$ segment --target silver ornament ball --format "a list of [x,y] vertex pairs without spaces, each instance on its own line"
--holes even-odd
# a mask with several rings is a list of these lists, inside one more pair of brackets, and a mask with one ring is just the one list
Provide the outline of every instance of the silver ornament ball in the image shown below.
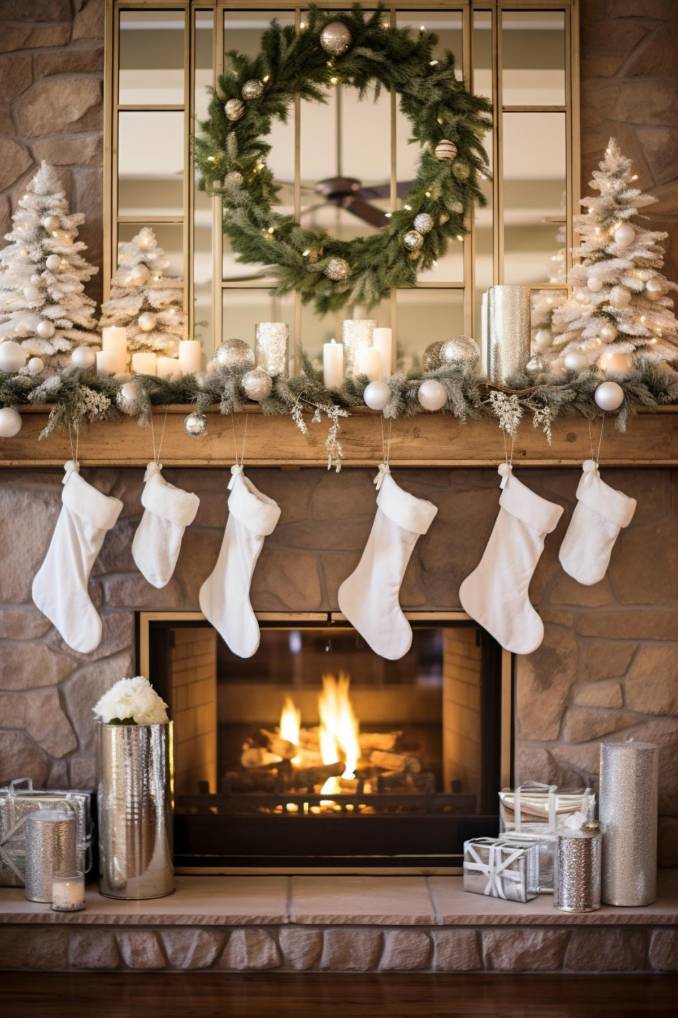
[[140,385],[135,381],[128,381],[121,386],[116,395],[116,403],[119,409],[124,413],[128,415],[135,415],[139,413],[142,407],[143,401],[143,391]]
[[262,368],[255,368],[246,372],[242,379],[242,387],[243,391],[248,398],[254,401],[259,402],[269,397],[272,390],[272,380],[270,375]]
[[10,340],[0,343],[0,371],[7,373],[14,373],[19,371],[25,365],[26,359],[26,354],[22,346]]
[[532,375],[538,374],[544,370],[544,364],[542,358],[533,355],[526,363],[526,369],[529,374]]
[[41,338],[47,340],[51,339],[54,335],[56,331],[56,327],[52,321],[48,319],[42,319],[38,324],[36,328],[36,334]]
[[323,50],[330,55],[335,57],[343,55],[350,47],[352,39],[350,31],[346,25],[341,21],[332,21],[323,28],[320,34],[320,44]]
[[259,99],[264,92],[264,82],[258,79],[250,79],[244,83],[241,92],[242,98],[247,101]]
[[238,370],[245,371],[253,367],[255,362],[254,353],[251,347],[244,341],[238,338],[231,338],[224,341],[217,349],[215,357],[218,367],[224,370]]
[[582,351],[571,351],[564,356],[564,365],[567,370],[580,374],[588,368],[589,364],[588,358],[586,356]]
[[239,171],[235,170],[229,172],[224,179],[224,184],[226,188],[237,189],[241,187],[244,181],[243,175]]
[[0,410],[0,438],[10,438],[15,436],[20,432],[22,425],[22,420],[20,414],[12,407],[5,407]]
[[29,375],[34,377],[42,373],[45,366],[44,361],[38,355],[30,358],[26,366]]
[[80,346],[71,352],[71,361],[72,365],[84,370],[93,368],[96,362],[96,353],[92,348],[85,346]]
[[193,412],[186,417],[184,424],[185,430],[191,437],[200,438],[206,434],[207,430],[207,418],[202,414],[197,412]]
[[442,161],[449,161],[454,160],[457,154],[457,147],[455,143],[448,139],[443,139],[437,143],[434,149],[434,155],[437,160]]
[[240,99],[232,98],[225,103],[224,107],[225,115],[230,122],[237,122],[242,118],[245,112],[245,105]]
[[447,391],[444,385],[436,379],[425,379],[421,384],[417,393],[417,398],[422,408],[430,412],[435,412],[442,409],[445,405],[447,401]]
[[368,408],[377,411],[383,411],[391,397],[391,390],[387,383],[382,381],[371,381],[365,388],[363,395],[364,402]]
[[437,341],[428,346],[425,350],[422,357],[422,367],[425,372],[435,370],[440,367],[440,352],[443,342]]
[[624,391],[618,383],[613,381],[607,381],[600,384],[596,389],[594,395],[594,399],[599,408],[607,412],[613,411],[619,408],[622,404],[624,400]]
[[351,270],[349,264],[345,259],[337,257],[331,257],[324,270],[324,275],[332,281],[343,281],[349,277]]
[[427,213],[419,213],[414,220],[414,228],[419,234],[426,235],[434,228],[434,221],[431,215]]
[[415,230],[408,230],[403,237],[403,245],[410,251],[416,252],[423,246],[423,236]]
[[156,315],[151,312],[147,311],[138,316],[138,324],[141,330],[145,332],[151,332],[156,328],[157,322]]
[[478,362],[480,355],[478,345],[473,338],[464,336],[454,336],[442,342],[439,353],[440,364],[443,368],[463,364],[472,365]]

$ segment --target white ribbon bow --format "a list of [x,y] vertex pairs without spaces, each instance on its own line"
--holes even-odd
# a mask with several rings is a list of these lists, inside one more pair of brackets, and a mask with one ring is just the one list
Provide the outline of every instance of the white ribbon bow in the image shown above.
[[373,482],[378,492],[381,489],[385,476],[390,473],[390,467],[388,463],[382,462],[378,468],[378,472]]

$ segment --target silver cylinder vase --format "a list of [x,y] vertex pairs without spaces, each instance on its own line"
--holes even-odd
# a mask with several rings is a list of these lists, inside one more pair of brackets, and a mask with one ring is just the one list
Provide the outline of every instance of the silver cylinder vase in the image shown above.
[[28,900],[46,903],[52,901],[52,886],[54,874],[75,869],[76,863],[76,819],[74,813],[46,809],[33,812],[26,818],[26,854],[25,895]]
[[602,899],[604,903],[619,906],[645,906],[655,901],[657,874],[658,789],[658,750],[654,744],[631,741],[602,743],[600,753],[600,793],[599,814],[604,833],[603,840],[603,860]]
[[109,897],[136,900],[160,897],[171,894],[175,888],[172,852],[172,784],[171,780],[172,722],[165,724],[137,725],[98,723],[98,819],[101,893]]
[[483,295],[481,309],[481,367],[483,375],[492,383],[504,385],[512,375],[524,368],[530,356],[531,340],[530,287],[511,284],[491,286]]

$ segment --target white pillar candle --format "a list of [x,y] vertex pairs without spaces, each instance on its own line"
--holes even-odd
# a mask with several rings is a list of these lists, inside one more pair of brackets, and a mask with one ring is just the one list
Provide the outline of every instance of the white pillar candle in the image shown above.
[[117,367],[117,359],[114,353],[104,350],[96,351],[96,370],[98,375],[103,376],[110,376],[116,373]]
[[344,380],[344,352],[343,345],[339,343],[333,338],[330,342],[323,345],[323,375],[325,387],[329,389],[340,389]]
[[179,363],[183,374],[194,374],[200,371],[202,367],[202,346],[199,340],[190,340],[186,339],[179,342]]
[[379,327],[374,329],[372,343],[373,347],[379,351],[381,357],[382,377],[387,378],[391,376],[393,365],[393,338],[392,329],[387,327]]
[[155,353],[146,351],[139,351],[132,354],[131,364],[133,373],[151,375],[157,375],[157,357]]
[[171,380],[180,378],[182,373],[181,367],[178,359],[165,356],[157,356],[157,376],[166,380]]
[[126,372],[128,355],[127,352],[127,333],[125,327],[110,326],[103,329],[102,334],[102,351],[112,354],[115,358],[115,369],[113,373],[117,374]]
[[370,381],[376,381],[382,379],[382,358],[379,351],[373,347],[364,347],[358,351],[355,372],[356,375],[366,375]]
[[85,908],[85,886],[84,875],[80,870],[70,873],[55,873],[52,882],[52,896],[51,909],[57,911],[76,911]]

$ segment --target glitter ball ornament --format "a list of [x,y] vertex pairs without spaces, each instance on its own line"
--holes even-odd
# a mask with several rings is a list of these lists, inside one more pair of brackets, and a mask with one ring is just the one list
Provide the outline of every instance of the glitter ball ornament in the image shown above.
[[230,122],[237,122],[242,118],[245,112],[245,104],[240,99],[232,98],[225,103],[224,107],[225,115]]
[[7,373],[14,373],[19,371],[24,365],[26,361],[26,354],[23,348],[19,344],[12,341],[0,342],[0,371]]
[[435,370],[440,367],[440,352],[443,342],[437,341],[429,345],[425,350],[422,357],[422,367],[425,372]]
[[662,298],[665,292],[665,286],[664,281],[657,277],[653,277],[648,280],[645,285],[645,296],[652,301],[656,301]]
[[42,358],[36,356],[31,358],[30,358],[26,366],[29,375],[33,376],[37,376],[43,371],[45,366]]
[[625,309],[631,302],[632,296],[630,291],[622,286],[614,286],[610,292],[609,299],[611,305],[618,309]]
[[340,21],[333,21],[326,25],[321,32],[320,37],[320,44],[323,50],[330,55],[335,57],[340,56],[348,50],[351,44],[352,39],[350,31],[346,25]]
[[598,276],[592,275],[588,277],[587,284],[588,289],[592,292],[600,292],[603,287],[603,282]]
[[434,412],[443,408],[447,401],[447,390],[437,379],[426,379],[421,384],[417,393],[417,398],[422,408],[430,412]]
[[185,430],[191,437],[200,438],[206,434],[207,430],[207,420],[205,416],[197,412],[193,412],[186,417],[184,424]]
[[148,268],[145,264],[141,263],[132,268],[128,274],[128,280],[130,285],[135,286],[142,286],[148,281],[150,273]]
[[255,368],[246,372],[242,379],[242,387],[243,391],[248,398],[254,401],[258,402],[269,397],[272,390],[272,380],[270,375],[262,368]]
[[230,338],[223,342],[218,348],[215,354],[217,365],[223,370],[240,370],[245,371],[253,367],[255,362],[254,353],[251,347],[243,340],[236,338]]
[[440,367],[450,367],[465,364],[471,366],[479,361],[480,353],[477,343],[473,338],[464,336],[454,336],[442,342],[439,353]]
[[635,230],[632,224],[625,222],[619,225],[613,232],[614,241],[619,248],[627,248],[632,244],[635,238],[636,234]]
[[54,335],[56,330],[54,323],[48,319],[42,319],[38,324],[36,328],[36,334],[41,338],[47,340],[51,339]]
[[437,160],[442,161],[449,161],[454,160],[457,154],[457,147],[455,143],[448,139],[443,139],[437,143],[434,149],[434,155]]
[[350,274],[350,267],[348,263],[344,258],[334,257],[329,260],[327,265],[324,270],[324,275],[332,281],[341,281],[347,279]]
[[630,352],[616,350],[612,348],[603,351],[598,360],[598,365],[607,375],[624,378],[630,375],[633,370],[633,358]]
[[52,272],[56,272],[59,268],[61,263],[60,255],[52,254],[47,257],[46,262],[46,268]]
[[143,390],[139,384],[135,381],[128,381],[121,386],[116,395],[116,403],[119,409],[124,413],[128,415],[136,415],[141,411],[143,403]]
[[434,228],[434,221],[432,216],[427,213],[419,213],[414,220],[414,228],[419,234],[426,235]]
[[260,98],[264,90],[264,82],[258,79],[250,79],[244,83],[241,92],[243,100],[250,101]]
[[366,386],[363,394],[363,398],[366,406],[375,411],[383,411],[391,397],[391,390],[387,383],[380,381],[372,381]]
[[5,407],[0,410],[0,438],[10,438],[15,436],[20,432],[22,425],[22,420],[20,415],[13,407]]
[[564,364],[567,370],[579,374],[589,367],[588,359],[582,351],[571,351],[564,356]]
[[538,329],[534,335],[533,344],[534,350],[538,353],[543,353],[551,346],[552,338],[552,334],[550,330],[546,329]]
[[622,405],[624,398],[624,391],[618,383],[613,381],[607,381],[600,384],[596,389],[594,395],[594,399],[599,408],[607,412],[613,411],[617,409]]
[[405,233],[403,240],[404,245],[408,250],[417,252],[422,247],[423,241],[422,235],[415,230],[410,230]]
[[45,229],[51,232],[57,230],[60,226],[60,220],[58,216],[54,215],[49,215],[41,222]]
[[453,175],[460,181],[464,181],[468,180],[471,171],[470,167],[466,162],[458,161],[454,163],[452,169]]
[[152,312],[146,311],[141,314],[138,319],[138,324],[141,330],[145,332],[151,332],[156,328],[157,322],[157,318]]
[[601,339],[606,343],[611,343],[617,338],[618,332],[616,327],[613,323],[609,322],[601,326],[599,333]]
[[229,172],[224,179],[224,184],[227,188],[236,189],[241,187],[244,181],[243,175],[239,171],[235,170]]
[[71,354],[71,364],[74,366],[84,370],[93,368],[96,362],[96,354],[94,350],[86,346],[79,346]]

